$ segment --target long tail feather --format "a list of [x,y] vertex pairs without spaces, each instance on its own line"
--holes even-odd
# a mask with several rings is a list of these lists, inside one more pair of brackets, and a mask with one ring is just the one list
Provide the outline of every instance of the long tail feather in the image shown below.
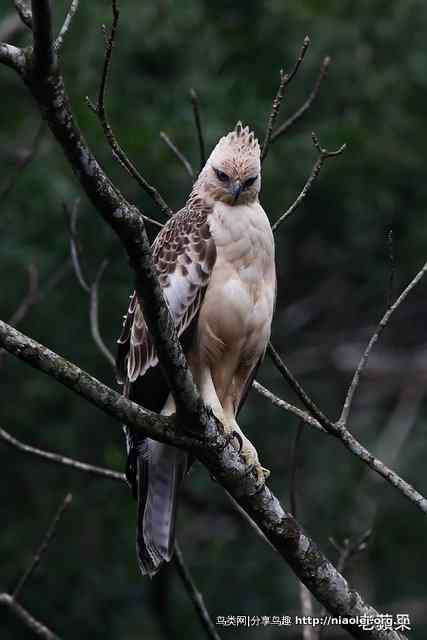
[[153,576],[164,562],[168,562],[173,554],[178,495],[179,488],[188,466],[188,453],[173,447],[146,438],[138,451],[138,496],[137,537],[136,541],[138,561],[142,573]]

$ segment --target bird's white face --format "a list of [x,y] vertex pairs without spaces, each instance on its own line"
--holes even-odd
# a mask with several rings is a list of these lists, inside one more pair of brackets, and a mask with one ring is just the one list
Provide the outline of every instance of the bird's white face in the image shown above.
[[212,152],[200,177],[206,194],[216,201],[220,201],[232,206],[237,205],[248,204],[257,201],[261,185],[261,174],[260,151],[259,145],[253,133],[249,131],[248,127],[243,128],[239,122],[236,129],[220,140]]

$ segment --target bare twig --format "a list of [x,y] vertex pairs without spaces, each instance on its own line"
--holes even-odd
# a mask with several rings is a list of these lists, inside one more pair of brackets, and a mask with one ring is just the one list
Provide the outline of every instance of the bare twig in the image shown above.
[[100,333],[99,326],[98,301],[98,295],[99,283],[108,264],[108,260],[104,260],[100,266],[97,274],[90,288],[90,322],[92,337],[99,350],[111,365],[115,369],[115,359],[111,352],[107,347]]
[[295,415],[308,424],[325,433],[325,430],[318,421],[306,412],[280,398],[267,389],[261,384],[258,381],[254,380],[253,387],[259,394],[269,399],[271,403],[280,408]]
[[33,305],[37,302],[39,293],[39,275],[37,267],[33,264],[27,265],[28,284],[27,291],[22,301],[9,320],[9,325],[16,326],[22,322]]
[[34,54],[32,59],[31,72],[33,79],[39,82],[48,76],[57,66],[58,61],[53,40],[53,23],[50,0],[31,0],[33,35],[33,46]]
[[11,68],[17,72],[17,73],[21,74],[25,66],[25,58],[23,50],[12,45],[6,43],[0,42],[0,63],[5,65]]
[[388,324],[392,315],[400,306],[409,294],[424,276],[427,270],[427,261],[419,272],[415,276],[394,302],[388,309],[380,321],[375,332],[370,339],[357,367],[347,392],[341,415],[338,421],[339,427],[346,427],[351,409],[353,399],[359,383],[360,377],[367,362],[371,351],[381,334]]
[[19,16],[21,20],[26,27],[31,30],[33,29],[32,13],[30,5],[30,0],[14,0],[14,5]]
[[394,238],[393,227],[390,228],[387,234],[387,247],[388,251],[389,273],[389,277],[388,282],[386,304],[388,308],[392,303],[394,291],[394,284],[396,269],[396,265],[394,245]]
[[79,0],[72,0],[71,4],[59,34],[56,40],[54,45],[57,52],[61,49],[63,42],[64,38],[66,35],[71,25],[72,20],[78,8],[79,4]]
[[373,470],[380,475],[397,489],[420,509],[427,514],[427,499],[414,488],[368,450],[349,432],[347,428],[338,422],[334,423],[324,415],[313,401],[307,394],[292,374],[270,343],[269,343],[268,351],[278,369],[309,411],[314,415],[327,432],[340,440],[347,449],[364,462]]
[[[103,31],[105,39],[105,57],[99,92],[96,106],[87,96],[86,101],[91,109],[97,116],[103,128],[106,137],[115,157],[126,171],[134,178],[143,189],[156,203],[163,213],[169,216],[173,215],[173,212],[164,200],[158,190],[145,179],[121,147],[116,138],[109,121],[105,105],[105,98],[108,79],[120,14],[116,0],[112,0],[113,21],[111,29],[108,34],[105,26],[103,26]],[[161,227],[161,223],[141,214],[146,221]]]
[[274,142],[289,131],[292,126],[305,115],[305,114],[310,108],[319,92],[321,84],[325,76],[331,61],[330,57],[326,56],[323,60],[321,65],[319,74],[312,90],[307,99],[299,109],[273,132],[271,136],[270,143]]
[[99,350],[111,365],[115,368],[115,359],[102,338],[99,327],[98,297],[99,283],[108,264],[108,260],[104,259],[101,263],[93,282],[89,284],[88,280],[84,273],[81,256],[81,249],[77,230],[78,208],[79,201],[77,199],[70,209],[64,202],[64,210],[68,218],[69,223],[70,245],[70,251],[75,274],[78,282],[85,293],[89,295],[89,315],[92,338]]
[[28,566],[19,580],[12,593],[12,598],[15,599],[19,596],[30,577],[40,563],[43,556],[47,551],[55,533],[58,525],[66,508],[72,503],[72,493],[67,493],[56,512],[45,534],[41,543]]
[[275,222],[272,226],[273,233],[279,226],[279,225],[294,212],[304,199],[309,191],[314,181],[320,172],[320,171],[325,160],[329,158],[334,157],[342,153],[346,147],[345,143],[338,149],[334,151],[329,151],[321,147],[315,133],[312,133],[313,142],[319,154],[308,179],[299,195],[293,203]]
[[278,353],[270,342],[267,348],[268,353],[276,367],[309,411],[325,429],[329,432],[334,429],[334,424],[329,420],[308,395],[293,375],[287,366],[280,357]]
[[92,465],[70,458],[33,447],[15,438],[2,428],[0,428],[0,440],[12,447],[24,453],[35,456],[56,464],[60,464],[67,467],[96,476],[98,476],[118,481],[125,481],[124,474],[108,469]]
[[193,113],[197,136],[199,146],[200,162],[200,169],[204,169],[203,168],[206,162],[206,155],[204,138],[200,112],[200,103],[198,95],[195,89],[193,87],[190,91],[190,97],[192,105]]
[[10,594],[4,593],[0,593],[0,605],[6,606],[21,622],[37,636],[43,640],[60,640],[58,636],[46,626],[34,617],[30,612],[17,602],[14,599]]
[[279,113],[280,108],[286,86],[288,85],[296,74],[304,58],[310,43],[310,38],[306,36],[297,59],[293,68],[289,74],[284,73],[283,69],[280,70],[280,83],[275,97],[273,101],[271,110],[268,118],[265,136],[262,146],[261,155],[261,162],[263,162],[267,156],[275,122]]
[[220,637],[216,630],[205,604],[203,596],[197,587],[185,562],[181,549],[177,541],[175,541],[175,545],[174,562],[178,573],[189,596],[193,604],[197,614],[208,638],[212,640],[220,640]]
[[80,199],[76,199],[71,208],[64,201],[63,208],[68,220],[68,224],[70,245],[70,253],[74,270],[77,280],[81,287],[86,293],[90,293],[90,286],[84,273],[81,261],[81,250],[77,230],[77,225]]
[[347,568],[349,561],[355,556],[366,550],[370,538],[372,534],[372,529],[370,528],[354,539],[350,538],[345,538],[341,544],[337,543],[334,538],[330,537],[329,540],[338,553],[337,568],[340,572],[344,574]]
[[29,147],[20,153],[20,157],[12,174],[0,192],[0,198],[2,201],[10,195],[14,188],[18,179],[21,175],[34,159],[40,148],[45,132],[45,124],[42,119],[33,140]]
[[189,175],[192,180],[194,177],[194,170],[191,164],[188,159],[176,146],[165,132],[161,131],[160,133],[160,137],[183,165],[185,169]]

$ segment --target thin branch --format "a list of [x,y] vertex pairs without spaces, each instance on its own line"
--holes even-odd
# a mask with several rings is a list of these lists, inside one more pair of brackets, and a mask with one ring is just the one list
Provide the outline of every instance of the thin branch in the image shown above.
[[197,587],[185,562],[181,549],[177,541],[175,541],[175,546],[174,561],[177,571],[190,598],[193,604],[197,614],[208,638],[212,640],[220,640],[220,637],[216,630],[205,604],[203,596]]
[[33,27],[32,13],[30,5],[30,0],[14,0],[14,5],[19,16],[22,22],[28,29],[32,31]]
[[313,414],[329,434],[334,436],[340,440],[346,448],[369,466],[373,470],[380,475],[397,489],[407,498],[417,506],[425,513],[427,513],[427,499],[412,486],[380,460],[377,458],[354,437],[345,426],[333,422],[323,414],[314,402],[307,394],[298,382],[274,349],[270,343],[268,347],[268,352],[277,368],[281,373],[309,411]]
[[17,599],[29,579],[41,561],[43,556],[47,551],[54,536],[59,523],[65,511],[72,501],[72,493],[68,493],[62,501],[55,514],[44,536],[42,541],[28,566],[22,575],[11,595],[13,599]]
[[68,224],[70,247],[70,251],[74,272],[80,286],[86,293],[90,293],[90,286],[84,273],[81,261],[81,250],[77,230],[77,224],[79,209],[79,204],[80,200],[76,199],[71,208],[64,201],[63,208],[68,220]]
[[270,342],[267,348],[267,352],[278,370],[287,381],[290,386],[303,403],[304,405],[323,427],[330,433],[334,428],[334,423],[327,418],[305,391],[293,375],[278,353]]
[[294,212],[304,199],[312,186],[313,183],[319,174],[323,164],[326,159],[337,156],[345,150],[346,146],[344,143],[338,150],[330,151],[321,147],[315,133],[312,133],[313,142],[318,151],[319,155],[307,180],[301,192],[293,203],[275,222],[272,226],[273,233],[275,232],[281,223],[286,219]]
[[394,284],[396,269],[396,265],[394,245],[394,238],[393,227],[390,228],[387,234],[387,247],[388,251],[389,271],[389,275],[387,291],[387,301],[386,303],[388,308],[392,304],[394,289]]
[[32,65],[31,72],[34,78],[37,82],[41,82],[57,67],[57,55],[54,47],[52,17],[50,0],[31,0],[34,41],[34,55],[32,59]]
[[355,556],[366,550],[367,546],[372,534],[372,529],[370,528],[354,539],[350,538],[345,538],[342,544],[337,543],[332,537],[328,538],[333,546],[334,546],[338,553],[337,568],[340,572],[344,574],[347,568],[349,561]]
[[344,403],[341,415],[338,421],[339,427],[346,427],[351,409],[353,399],[359,383],[361,375],[367,363],[371,351],[389,322],[392,315],[400,306],[409,294],[421,280],[427,271],[427,261],[419,272],[415,276],[394,302],[388,309],[380,321],[375,332],[370,339],[357,367],[347,393]]
[[[102,126],[105,135],[115,157],[121,165],[137,182],[143,189],[155,202],[162,212],[168,216],[172,216],[173,212],[167,204],[157,189],[149,183],[142,175],[121,147],[116,138],[109,121],[105,105],[105,99],[113,52],[120,14],[116,0],[112,0],[113,21],[112,26],[108,35],[104,25],[103,30],[105,41],[105,54],[104,63],[100,86],[96,106],[87,96],[86,100],[88,105],[97,116]],[[161,227],[161,223],[145,216],[143,216],[146,221]]]
[[296,416],[311,426],[312,426],[325,433],[325,429],[321,425],[318,420],[314,418],[308,413],[278,397],[262,385],[258,381],[254,380],[253,387],[259,394],[269,399],[272,404]]
[[43,640],[60,640],[60,638],[52,631],[37,619],[33,617],[31,613],[14,600],[12,596],[6,593],[0,593],[0,605],[6,606],[21,622],[37,636]]
[[269,115],[267,125],[264,141],[262,145],[261,156],[261,162],[263,162],[267,156],[275,122],[279,113],[280,108],[286,86],[288,85],[296,74],[304,58],[310,43],[310,39],[307,35],[304,39],[301,49],[292,71],[288,74],[284,73],[283,69],[280,70],[280,83],[275,97],[272,104],[272,108]]
[[17,163],[14,171],[5,185],[1,190],[0,194],[0,198],[2,202],[8,197],[15,187],[17,180],[34,159],[40,148],[45,132],[45,124],[42,119],[30,146],[21,152],[19,161]]
[[191,164],[186,156],[176,146],[165,132],[161,131],[160,133],[160,137],[174,154],[183,165],[185,169],[189,175],[191,179],[194,179],[194,170]]
[[312,90],[307,99],[299,109],[273,132],[271,136],[270,143],[274,142],[289,131],[289,130],[295,123],[301,119],[310,108],[319,92],[321,84],[325,76],[331,61],[331,57],[327,56],[323,59],[320,69],[319,74]]
[[199,147],[200,163],[200,170],[203,169],[206,162],[206,154],[203,130],[201,122],[200,107],[200,103],[198,95],[195,89],[193,87],[190,91],[190,97],[192,105],[194,119]]
[[72,0],[70,7],[68,11],[62,27],[58,36],[54,44],[55,50],[59,52],[63,44],[64,39],[66,35],[69,30],[74,16],[79,6],[79,0]]
[[96,476],[118,481],[125,481],[124,474],[108,469],[92,465],[57,454],[33,447],[15,438],[2,428],[0,428],[0,440],[21,452],[38,457],[53,463],[69,467],[75,470],[87,473]]
[[115,368],[115,359],[111,352],[106,345],[100,333],[99,324],[98,301],[98,294],[99,284],[103,274],[108,264],[108,260],[104,260],[99,267],[98,272],[90,288],[90,320],[91,332],[93,339],[99,350],[110,364]]
[[28,283],[26,294],[18,307],[9,320],[9,325],[15,326],[22,322],[33,305],[37,302],[39,293],[39,276],[37,267],[33,264],[27,266]]
[[89,295],[89,311],[90,325],[92,337],[96,345],[101,353],[115,369],[115,359],[105,343],[101,335],[99,325],[98,297],[99,283],[108,264],[108,260],[104,259],[101,263],[93,282],[89,284],[84,272],[81,256],[81,249],[77,230],[78,208],[79,200],[76,200],[70,209],[64,202],[64,211],[68,217],[68,221],[70,240],[70,251],[75,274],[79,284],[84,292]]

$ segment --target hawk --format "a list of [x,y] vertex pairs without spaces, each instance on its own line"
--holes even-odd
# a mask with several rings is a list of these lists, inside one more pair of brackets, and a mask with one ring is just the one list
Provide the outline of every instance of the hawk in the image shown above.
[[[261,481],[270,473],[260,465],[256,449],[239,428],[236,418],[245,400],[269,340],[276,293],[274,242],[269,220],[259,201],[261,181],[260,146],[253,132],[238,122],[235,129],[219,140],[198,177],[185,206],[166,223],[152,245],[153,258],[165,300],[175,324],[195,382],[203,400],[223,425],[226,433],[236,433],[243,459],[254,467]],[[138,561],[143,574],[154,575],[162,564],[170,560],[173,553],[178,488],[191,463],[186,452],[135,434],[125,427],[128,451],[127,476],[138,502],[137,545]],[[142,304],[133,292],[118,342],[117,369],[119,382],[123,383],[125,395],[149,409],[167,415],[175,413],[174,401],[161,374],[154,346],[145,322]]]

